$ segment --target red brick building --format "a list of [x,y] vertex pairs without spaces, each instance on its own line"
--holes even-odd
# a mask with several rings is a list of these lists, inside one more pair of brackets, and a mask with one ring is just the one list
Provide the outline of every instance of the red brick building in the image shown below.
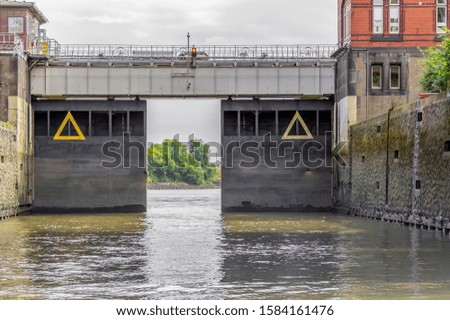
[[448,0],[338,0],[338,39],[340,48],[336,54],[337,59],[336,86],[336,101],[339,109],[348,109],[349,124],[366,120],[385,113],[393,104],[400,105],[416,100],[421,90],[420,84],[421,62],[423,55],[419,48],[437,45],[445,32],[444,28],[450,26]]
[[[445,32],[443,27],[449,27],[449,0],[338,0],[338,41],[340,48],[334,55],[337,59],[336,70],[336,90],[335,97],[336,105],[334,114],[335,142],[350,140],[349,129],[351,125],[385,114],[389,109],[416,101],[422,91],[420,81],[423,55],[419,48],[437,45]],[[335,202],[340,203],[350,203],[351,191],[351,172],[349,167],[337,167],[334,173]],[[349,149],[342,151],[344,157],[348,157]],[[378,128],[374,128],[374,134]]]
[[448,10],[448,0],[426,0],[422,1],[414,0],[338,0],[338,39],[341,46],[348,44],[355,48],[360,47],[419,47],[435,45],[439,35],[444,33],[443,27],[449,27]]
[[4,41],[8,41],[8,39],[13,39],[13,35],[19,36],[23,42],[25,51],[30,52],[34,43],[34,40],[39,37],[40,26],[48,22],[48,20],[35,4],[30,2],[6,1],[0,1],[0,40]]

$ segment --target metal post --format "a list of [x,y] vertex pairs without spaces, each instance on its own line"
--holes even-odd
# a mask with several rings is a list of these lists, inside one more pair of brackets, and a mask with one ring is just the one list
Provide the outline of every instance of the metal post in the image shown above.
[[190,54],[190,34],[188,31],[187,36],[187,53],[189,57]]

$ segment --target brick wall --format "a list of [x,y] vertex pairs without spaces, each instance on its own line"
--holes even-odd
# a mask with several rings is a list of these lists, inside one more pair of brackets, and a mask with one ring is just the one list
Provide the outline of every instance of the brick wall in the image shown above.
[[[436,15],[436,0],[427,0],[423,1],[411,0],[400,0],[400,29],[398,34],[393,34],[389,33],[389,1],[385,0],[383,20],[383,34],[373,35],[373,0],[349,0],[351,3],[351,45],[353,48],[360,47],[406,47],[431,46],[437,44]],[[340,45],[344,45],[343,32],[343,25],[344,21],[343,14],[343,4],[344,0],[338,0],[338,37]],[[447,27],[449,27],[449,20],[447,17]]]

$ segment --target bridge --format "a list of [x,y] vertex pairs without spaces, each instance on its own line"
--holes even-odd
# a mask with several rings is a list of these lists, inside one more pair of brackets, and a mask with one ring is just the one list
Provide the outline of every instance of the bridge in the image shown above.
[[[123,134],[145,126],[145,102],[124,101],[120,99],[183,98],[222,98],[222,144],[224,159],[222,171],[222,207],[224,211],[297,210],[325,210],[331,208],[331,171],[325,160],[330,158],[331,142],[332,114],[334,89],[334,59],[330,56],[337,48],[331,45],[251,46],[199,46],[195,59],[185,46],[170,46],[56,45],[50,47],[50,54],[46,56],[32,56],[31,83],[31,94],[34,98],[36,134],[36,195],[35,207],[44,210],[52,202],[60,212],[63,205],[68,210],[79,210],[79,199],[99,212],[101,204],[124,210],[138,211],[138,203],[145,207],[145,182],[142,168],[115,168],[115,173],[98,169],[102,145],[113,139],[120,141]],[[62,142],[55,145],[54,138],[58,125],[70,110],[83,124],[89,140],[81,147],[78,142]],[[274,159],[276,165],[269,168],[265,160],[249,169],[240,164],[246,160],[245,151],[240,148],[251,142],[261,157],[265,157],[264,144],[273,143],[277,152],[269,157]],[[315,157],[324,163],[319,167],[307,165],[309,152],[301,152],[308,144],[317,151]],[[293,130],[293,136],[304,134],[304,130],[311,131],[309,139],[286,139]],[[139,129],[140,135],[134,134],[134,139],[145,145],[145,129]],[[292,122],[299,110],[304,126]],[[228,146],[236,144],[240,152],[229,151]],[[105,178],[115,183],[113,188],[109,183],[105,193]],[[78,166],[80,154],[85,163],[83,167]],[[300,159],[297,165],[290,167],[286,164]],[[67,162],[73,162],[71,173],[67,169]],[[125,193],[129,206],[122,206]],[[138,150],[142,153],[134,156],[142,159],[145,150]],[[107,101],[94,101],[100,98],[107,98]],[[271,141],[264,141],[268,133]],[[64,194],[59,190],[63,184]]]
[[193,58],[186,46],[93,45],[60,45],[52,42],[48,56],[32,55],[35,64],[31,72],[31,94],[36,97],[63,97],[67,98],[86,97],[138,97],[142,98],[165,97],[214,97],[218,98],[239,97],[251,97],[300,98],[304,96],[330,96],[334,94],[334,60],[330,56],[338,48],[334,45],[313,45],[217,46],[197,46],[197,57]]
[[[19,195],[19,205],[32,204],[34,212],[133,212],[146,210],[146,136],[147,120],[145,99],[160,98],[222,98],[221,121],[223,165],[222,170],[222,211],[279,211],[326,210],[332,207],[330,158],[331,152],[335,82],[335,60],[332,55],[338,48],[334,45],[234,45],[222,46],[208,45],[195,47],[171,45],[64,45],[47,37],[44,29],[30,27],[22,34],[5,33],[3,24],[0,28],[0,70],[5,76],[0,83],[0,121],[9,122],[17,129],[17,146],[19,162],[18,178],[11,176]],[[25,29],[24,18],[34,16],[34,26],[48,22],[35,4],[10,1],[0,3],[0,9],[15,22],[7,27],[16,32]]]

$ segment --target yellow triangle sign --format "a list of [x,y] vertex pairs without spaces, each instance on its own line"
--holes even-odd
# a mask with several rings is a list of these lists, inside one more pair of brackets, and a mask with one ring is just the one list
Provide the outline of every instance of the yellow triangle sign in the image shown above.
[[[282,140],[289,140],[287,139],[296,140],[310,140],[314,139],[314,138],[306,124],[304,120],[301,116],[299,112],[297,111],[295,115],[289,125],[282,138]],[[299,121],[306,134],[307,135],[289,135],[297,120],[298,121]]]
[[[53,139],[53,140],[58,141],[85,141],[86,139],[84,135],[80,129],[76,121],[70,111],[69,111],[66,116],[62,123]],[[78,135],[76,136],[61,136],[61,134],[64,129],[69,121],[70,121],[73,126],[75,129]]]

